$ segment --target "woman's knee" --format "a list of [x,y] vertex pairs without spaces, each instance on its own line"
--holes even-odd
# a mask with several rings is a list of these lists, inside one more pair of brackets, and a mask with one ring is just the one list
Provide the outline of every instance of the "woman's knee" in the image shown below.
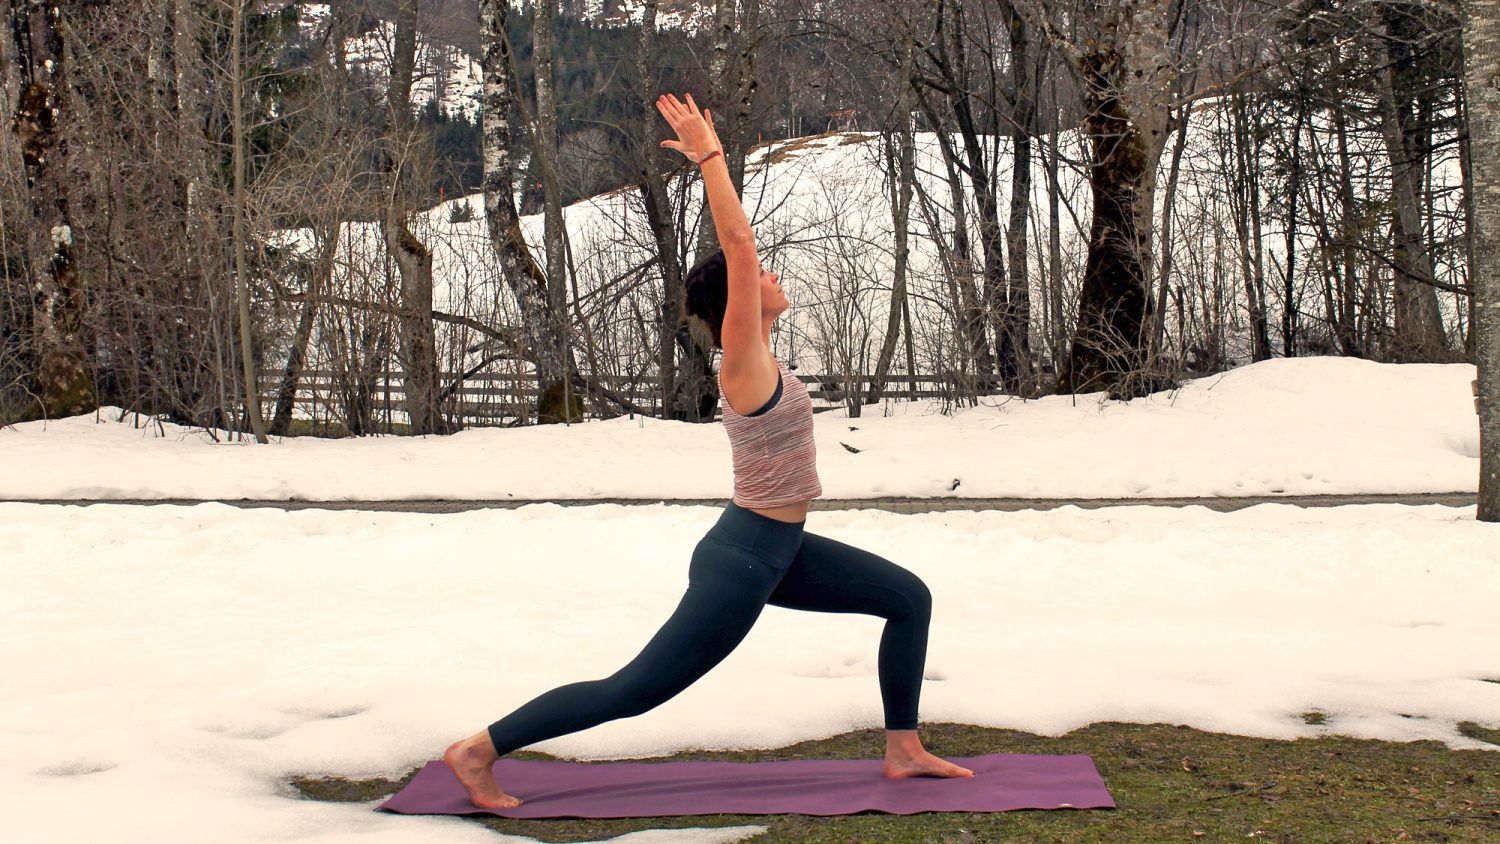
[[930,590],[922,580],[914,575],[910,576],[910,584],[907,589],[907,598],[911,605],[912,617],[925,625],[930,619],[932,612],[932,595]]
[[891,610],[889,620],[912,621],[924,626],[929,622],[932,612],[932,594],[924,582],[915,575],[903,569],[897,569],[899,576],[890,579],[885,585],[886,594],[895,598],[888,601]]

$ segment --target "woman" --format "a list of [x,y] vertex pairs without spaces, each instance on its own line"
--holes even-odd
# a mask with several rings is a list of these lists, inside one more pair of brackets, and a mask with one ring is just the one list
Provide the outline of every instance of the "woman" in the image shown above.
[[811,611],[873,614],[887,619],[877,659],[887,738],[884,771],[886,777],[973,777],[973,772],[927,753],[917,735],[917,712],[930,612],[930,593],[916,576],[872,554],[803,531],[810,501],[822,493],[814,462],[811,400],[801,380],[783,370],[770,351],[770,327],[790,306],[776,275],[761,268],[751,228],[731,181],[709,111],[700,112],[693,100],[664,95],[656,105],[678,137],[661,143],[699,165],[722,250],[695,267],[685,280],[687,313],[706,322],[722,352],[720,380],[724,421],[730,437],[734,464],[734,500],[692,554],[688,590],[672,616],[634,660],[608,679],[569,685],[547,692],[487,729],[449,747],[443,758],[479,808],[511,808],[521,804],[495,781],[491,767],[499,757],[527,745],[647,711],[676,695],[725,658],[744,639],[766,604]]

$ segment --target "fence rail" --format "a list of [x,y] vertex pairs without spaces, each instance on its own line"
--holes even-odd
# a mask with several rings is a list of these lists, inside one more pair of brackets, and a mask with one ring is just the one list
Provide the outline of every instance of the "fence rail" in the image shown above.
[[[299,376],[293,417],[318,432],[346,427],[350,407],[362,403],[369,413],[366,422],[376,430],[392,431],[405,423],[404,372],[382,370],[360,388],[358,375],[327,370],[307,370]],[[488,372],[467,376],[444,404],[444,414],[465,426],[492,426],[512,424],[533,414],[539,392],[535,373],[504,373]],[[887,376],[884,395],[889,398],[950,399],[961,393],[963,375],[894,375]],[[660,381],[652,376],[604,375],[584,377],[654,416],[660,416]],[[867,391],[874,376],[796,375],[807,385],[817,412],[842,407],[847,396],[846,384],[854,384],[862,392]],[[279,370],[262,370],[259,374],[262,402],[274,401],[283,377]],[[461,373],[448,372],[439,374],[439,383],[450,386]]]

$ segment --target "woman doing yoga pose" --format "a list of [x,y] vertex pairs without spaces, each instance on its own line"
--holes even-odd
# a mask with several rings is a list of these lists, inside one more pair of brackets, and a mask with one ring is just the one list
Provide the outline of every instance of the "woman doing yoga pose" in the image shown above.
[[686,312],[707,324],[722,352],[720,379],[724,422],[730,438],[734,470],[734,499],[692,553],[687,591],[671,617],[630,663],[608,678],[564,686],[544,694],[480,732],[449,747],[443,757],[479,808],[512,808],[522,801],[500,789],[491,767],[499,757],[523,747],[620,718],[641,714],[674,697],[724,659],[745,637],[766,605],[822,612],[873,614],[886,619],[877,660],[887,739],[883,773],[889,778],[973,776],[973,772],[927,753],[917,736],[917,708],[924,665],[931,605],[930,592],[915,575],[875,555],[803,530],[810,501],[822,493],[815,465],[811,400],[801,380],[783,369],[770,351],[770,327],[790,306],[776,275],[761,268],[752,230],[730,178],[709,111],[700,111],[690,96],[663,95],[656,105],[678,137],[661,143],[699,165],[722,251],[702,261],[685,279]]

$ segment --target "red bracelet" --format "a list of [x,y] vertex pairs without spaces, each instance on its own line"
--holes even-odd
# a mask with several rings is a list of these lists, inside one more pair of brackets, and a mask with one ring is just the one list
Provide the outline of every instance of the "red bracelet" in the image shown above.
[[700,167],[704,164],[716,156],[722,155],[722,150],[718,149],[715,149],[704,156],[695,163]]

